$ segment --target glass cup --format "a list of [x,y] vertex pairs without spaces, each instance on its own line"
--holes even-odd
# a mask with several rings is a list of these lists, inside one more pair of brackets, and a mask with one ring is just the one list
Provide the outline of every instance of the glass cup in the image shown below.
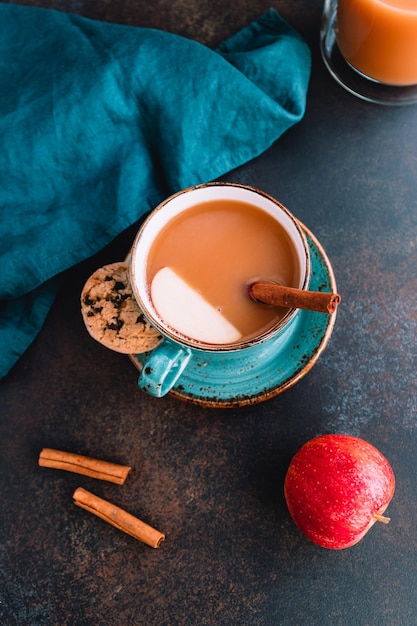
[[[163,337],[163,341],[153,350],[142,358],[142,365],[138,380],[139,387],[151,395],[158,397],[164,396],[176,385],[181,384],[181,378],[192,360],[193,367],[203,368],[208,385],[216,386],[216,381],[239,380],[240,373],[249,367],[259,367],[263,359],[270,359],[277,347],[277,343],[289,336],[297,313],[296,309],[288,309],[269,327],[263,328],[256,336],[225,342],[206,342],[180,332],[162,318],[154,303],[148,270],[153,243],[163,229],[189,209],[206,202],[232,200],[250,205],[267,213],[285,232],[285,236],[289,243],[289,248],[297,266],[297,284],[291,285],[306,290],[309,283],[311,266],[309,247],[304,233],[298,222],[286,208],[264,192],[244,185],[232,183],[207,183],[184,190],[170,197],[154,209],[142,225],[134,240],[130,257],[130,275],[133,292],[142,312]],[[250,389],[243,389],[248,383],[246,377],[242,382],[242,394],[250,394]],[[201,319],[201,324],[206,324],[205,319]],[[254,303],[253,306],[267,306]]]
[[320,38],[320,46],[323,59],[332,76],[348,91],[358,97],[371,102],[388,105],[405,105],[417,102],[417,5],[415,0],[325,0],[322,18]]

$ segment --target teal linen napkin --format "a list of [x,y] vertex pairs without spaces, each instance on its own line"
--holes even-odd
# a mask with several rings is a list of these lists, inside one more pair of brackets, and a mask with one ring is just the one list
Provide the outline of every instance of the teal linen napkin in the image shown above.
[[0,3],[0,345],[0,377],[4,376],[37,335],[52,304],[59,285],[58,274],[100,250],[116,236],[169,195],[185,187],[215,179],[262,153],[304,114],[310,71],[310,51],[302,39],[273,9],[213,51],[194,41],[162,31],[104,23],[57,11]]

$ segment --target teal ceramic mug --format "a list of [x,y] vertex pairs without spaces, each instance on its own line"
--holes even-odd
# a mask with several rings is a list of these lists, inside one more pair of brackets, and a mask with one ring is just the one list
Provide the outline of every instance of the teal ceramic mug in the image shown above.
[[[213,326],[205,308],[188,311],[194,304],[193,296],[202,301],[185,287],[185,291],[175,292],[177,274],[168,276],[158,291],[151,279],[149,269],[153,262],[155,243],[176,220],[187,220],[190,212],[203,205],[219,209],[220,205],[239,207],[239,219],[251,214],[253,220],[262,214],[271,226],[284,233],[288,253],[297,269],[291,286],[307,290],[310,276],[310,254],[305,234],[295,217],[279,202],[264,192],[249,186],[233,183],[208,183],[186,189],[171,196],[154,209],[143,223],[135,238],[130,255],[130,277],[133,291],[140,308],[149,321],[163,335],[163,341],[152,351],[140,357],[142,365],[138,380],[139,387],[154,397],[163,397],[172,389],[181,387],[181,382],[188,374],[204,378],[205,383],[212,388],[221,382],[242,380],[242,386],[250,384],[242,373],[262,366],[262,361],[270,359],[277,349],[277,342],[285,341],[295,330],[296,309],[287,309],[274,313],[269,324],[264,324],[258,331],[246,336],[229,334],[229,327],[222,315],[216,317],[217,311],[207,311],[215,317]],[[238,268],[246,262],[253,244],[256,258],[260,257],[269,237],[267,232],[264,241],[257,234],[256,228],[249,226],[248,242],[239,241],[241,258],[234,263]],[[198,263],[201,237],[201,251],[204,247],[203,238],[210,240],[209,234],[198,231],[195,236],[193,257],[189,260],[190,266]],[[243,236],[238,229],[226,246],[234,250],[235,237]],[[227,271],[215,266],[213,259],[213,272],[217,272],[216,280]],[[202,275],[210,272],[211,262],[206,262],[207,267],[200,268]],[[266,277],[253,274],[248,271],[247,280]],[[266,305],[251,302],[251,307],[266,307]],[[178,240],[178,252],[185,244]],[[220,213],[217,229],[222,230]],[[175,310],[181,317],[175,322]],[[239,287],[243,293],[246,287],[243,283]],[[240,391],[250,395],[250,388]],[[158,297],[164,301],[160,307]]]

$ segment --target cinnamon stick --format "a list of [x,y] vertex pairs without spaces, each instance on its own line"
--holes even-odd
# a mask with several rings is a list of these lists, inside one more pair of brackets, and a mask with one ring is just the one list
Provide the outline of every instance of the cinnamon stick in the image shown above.
[[39,466],[64,470],[107,481],[118,484],[124,484],[131,467],[100,460],[77,454],[48,448],[43,448],[39,457]]
[[333,314],[341,300],[340,294],[334,293],[321,292],[302,290],[273,283],[263,282],[256,282],[249,286],[249,294],[254,300],[271,305],[292,308],[297,308]]
[[165,535],[129,513],[107,501],[82,488],[77,488],[73,495],[74,503],[78,506],[92,513],[124,532],[132,536],[142,542],[154,548],[158,548],[165,538]]

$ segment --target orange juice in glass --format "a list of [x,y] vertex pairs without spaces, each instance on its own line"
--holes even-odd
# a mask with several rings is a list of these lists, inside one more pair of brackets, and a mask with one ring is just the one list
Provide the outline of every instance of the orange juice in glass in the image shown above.
[[356,70],[372,80],[392,86],[408,86],[417,85],[417,0],[338,0],[335,31],[337,44],[345,60]]

